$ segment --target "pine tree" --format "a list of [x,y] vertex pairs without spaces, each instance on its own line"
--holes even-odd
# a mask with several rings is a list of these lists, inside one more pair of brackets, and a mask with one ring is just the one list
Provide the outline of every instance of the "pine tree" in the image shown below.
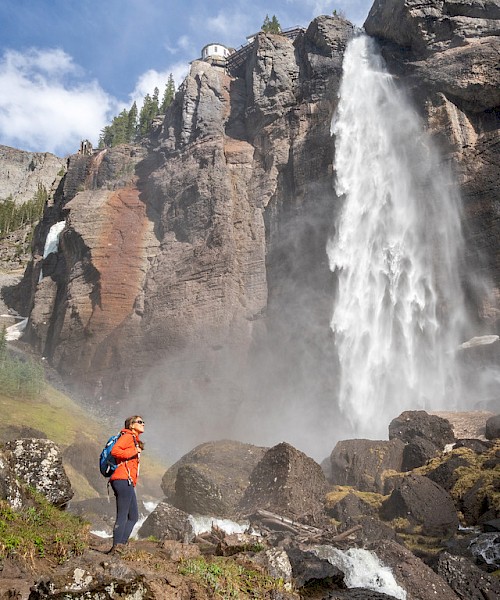
[[159,88],[155,86],[152,98],[152,103],[153,107],[156,107],[156,114],[154,115],[155,117],[157,113],[158,115],[159,99]]
[[147,93],[144,99],[144,102],[139,115],[139,131],[140,135],[146,135],[151,129],[153,120],[157,115],[159,111],[158,101],[159,91],[156,86],[152,97]]
[[267,14],[261,29],[264,33],[268,33],[277,34],[281,33],[281,27],[279,21],[274,14],[271,20]]
[[137,130],[138,122],[137,124],[138,116],[138,110],[135,100],[128,114],[127,131],[127,142],[133,142],[137,134]]
[[172,73],[170,73],[168,81],[165,88],[160,109],[159,109],[161,114],[165,114],[167,109],[173,101],[175,94],[175,85]]

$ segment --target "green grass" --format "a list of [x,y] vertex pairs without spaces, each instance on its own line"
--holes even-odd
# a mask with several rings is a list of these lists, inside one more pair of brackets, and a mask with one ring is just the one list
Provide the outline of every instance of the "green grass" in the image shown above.
[[29,500],[26,506],[16,512],[6,501],[0,500],[0,558],[16,558],[28,562],[32,562],[36,559],[44,558],[57,563],[61,563],[72,556],[81,554],[88,545],[88,526],[80,519],[62,511],[48,503],[43,497],[32,490],[25,490]]
[[269,597],[272,591],[283,590],[284,584],[281,579],[277,580],[255,569],[237,562],[233,559],[221,557],[214,557],[210,560],[203,557],[199,557],[182,561],[178,568],[181,575],[188,575],[198,582],[217,597],[222,599],[239,598],[258,598]]
[[0,409],[3,415],[6,415],[8,425],[32,427],[45,433],[47,437],[59,445],[66,446],[72,443],[84,426],[87,434],[91,431],[96,440],[103,440],[104,446],[106,433],[101,423],[92,418],[71,399],[47,384],[43,384],[42,388],[36,396],[27,395],[22,393],[15,396],[0,393]]

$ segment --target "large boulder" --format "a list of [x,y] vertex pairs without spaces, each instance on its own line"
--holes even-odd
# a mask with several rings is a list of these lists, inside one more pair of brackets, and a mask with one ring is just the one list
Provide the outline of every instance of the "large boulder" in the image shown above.
[[0,448],[0,500],[6,500],[12,508],[17,509],[21,508],[25,501],[25,495],[17,480],[16,475],[10,463],[10,458],[8,454]]
[[420,410],[418,411],[406,411],[390,422],[389,429],[389,439],[399,439],[406,443],[411,443],[417,438],[422,438],[434,444],[438,449],[443,450],[447,444],[455,443],[455,438],[453,429],[449,421],[438,416],[429,414],[425,411]]
[[379,496],[379,502],[375,501],[375,495],[361,494],[352,491],[342,494],[334,491],[326,495],[326,514],[336,520],[339,524],[338,528],[340,532],[356,526],[362,526],[356,533],[356,540],[366,544],[379,539],[396,539],[396,534],[393,528],[382,521],[378,515],[378,510],[384,496]]
[[187,513],[228,517],[234,516],[238,505],[249,482],[250,474],[267,449],[235,441],[223,440],[201,444],[184,456],[165,473],[162,480],[162,488],[167,501]]
[[141,538],[146,538],[152,536],[161,540],[171,540],[183,542],[190,542],[194,537],[194,533],[192,525],[189,520],[189,515],[164,501],[159,503],[147,518],[139,530],[138,535]]
[[404,447],[403,456],[402,470],[406,472],[422,466],[439,453],[439,448],[434,443],[423,437],[417,436]]
[[460,471],[456,470],[462,467],[470,467],[471,463],[466,455],[454,453],[446,457],[445,460],[435,467],[425,472],[426,476],[448,492],[451,491],[458,480]]
[[80,439],[67,447],[62,454],[63,464],[73,469],[79,474],[84,476],[92,487],[97,491],[104,494],[106,490],[106,481],[101,474],[97,466],[97,458],[100,454],[102,449],[96,442],[82,435]]
[[445,581],[420,559],[402,545],[392,540],[380,540],[373,543],[369,547],[386,567],[390,568],[396,581],[406,592],[408,600],[457,600],[457,595]]
[[43,495],[51,504],[58,506],[65,506],[73,496],[71,485],[63,466],[61,453],[57,445],[50,440],[42,439],[21,439],[4,444],[10,465],[17,477],[24,483]]
[[325,496],[328,486],[327,481],[319,464],[287,443],[283,442],[268,450],[252,472],[249,485],[245,492],[239,507],[242,514],[248,514],[260,509],[264,509],[294,519],[314,520],[323,515]]
[[421,527],[422,532],[426,535],[441,536],[451,535],[455,533],[459,524],[457,513],[452,498],[445,490],[425,476],[410,474],[400,480],[387,500],[383,502],[380,511],[381,517],[385,520],[390,521],[397,518],[407,519],[410,528],[415,527]]
[[464,557],[454,556],[444,551],[439,557],[435,568],[436,572],[443,578],[454,591],[461,600],[483,600],[491,598],[500,598],[500,581],[496,578],[486,573]]
[[401,440],[379,441],[360,439],[339,441],[330,455],[331,471],[331,482],[337,485],[344,485],[353,486],[362,491],[384,493],[385,487],[385,477],[390,472],[398,472],[402,470],[404,444]]
[[468,548],[477,565],[482,569],[493,573],[500,569],[500,532],[495,532],[483,533],[474,537],[470,542]]
[[496,415],[489,418],[486,423],[485,434],[486,439],[491,440],[500,439],[500,415]]
[[377,511],[374,507],[351,491],[344,495],[337,500],[334,494],[327,496],[327,500],[326,511],[328,515],[343,524],[348,522],[351,523],[366,515],[375,515]]
[[324,586],[332,589],[344,587],[344,572],[336,566],[335,566],[325,557],[321,557],[310,548],[305,548],[301,546],[288,546],[286,550],[292,569],[293,577],[296,587],[301,588],[308,584],[315,583],[318,588],[322,581]]
[[476,482],[462,495],[460,506],[466,524],[471,525],[476,525],[500,517],[500,510],[495,499],[500,493],[500,478],[497,470],[497,476],[492,480],[486,473],[478,478]]

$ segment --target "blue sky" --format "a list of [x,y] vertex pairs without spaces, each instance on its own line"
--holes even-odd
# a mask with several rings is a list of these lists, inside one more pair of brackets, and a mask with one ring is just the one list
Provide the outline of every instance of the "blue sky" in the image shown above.
[[135,99],[140,106],[143,96],[158,86],[161,94],[171,72],[177,87],[187,74],[190,61],[200,56],[201,49],[206,43],[217,42],[237,48],[246,42],[246,36],[259,30],[266,15],[276,15],[282,27],[307,26],[315,16],[340,11],[352,22],[362,26],[373,0],[233,0],[229,2],[221,0],[185,0],[181,2],[166,0],[3,0],[0,4],[0,144],[37,152],[52,152],[62,157],[77,150],[81,139],[87,138],[97,145],[100,130],[124,108],[129,108]]

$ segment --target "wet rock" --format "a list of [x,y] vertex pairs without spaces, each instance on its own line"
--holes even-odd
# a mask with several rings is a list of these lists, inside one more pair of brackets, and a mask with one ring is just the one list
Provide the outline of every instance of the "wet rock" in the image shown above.
[[497,578],[490,576],[476,566],[470,561],[463,557],[454,556],[444,552],[439,556],[435,570],[448,584],[462,600],[492,600],[500,597],[500,583]]
[[500,511],[491,493],[486,493],[487,487],[493,487],[493,492],[500,493],[500,479],[498,479],[491,484],[486,478],[481,477],[461,496],[461,508],[466,524],[473,525],[494,519],[500,516]]
[[487,451],[491,449],[493,443],[477,439],[458,439],[454,446],[454,449],[463,448],[467,448],[471,450],[477,454],[482,454]]
[[357,440],[346,440],[338,442],[330,456],[331,468],[331,482],[340,485],[355,486],[358,490],[379,493],[384,493],[385,487],[385,478],[390,471],[401,471],[402,467],[404,444],[401,440],[379,441],[361,439]]
[[485,532],[500,532],[500,519],[494,519],[490,521],[487,521],[482,524],[484,533]]
[[439,452],[439,448],[432,442],[420,436],[416,436],[406,445],[403,451],[403,455],[402,470],[406,472],[424,465],[431,459],[435,457]]
[[61,453],[57,445],[50,440],[38,439],[22,439],[8,442],[5,446],[10,465],[16,475],[22,482],[38,491],[51,503],[57,506],[65,506],[73,496],[73,491],[69,480],[63,467]]
[[328,485],[320,466],[314,460],[285,442],[268,450],[254,469],[250,477],[250,483],[244,494],[239,507],[242,514],[249,514],[259,509],[265,509],[280,515],[294,519],[313,520],[323,514],[324,498]]
[[327,495],[326,513],[331,517],[343,524],[348,522],[351,523],[355,523],[358,518],[369,515],[376,515],[377,509],[362,499],[357,494],[350,492],[338,500],[331,499],[334,494]]
[[222,516],[234,516],[238,505],[249,482],[249,478],[253,469],[264,455],[266,449],[261,447],[234,441],[225,440],[201,444],[184,456],[165,473],[162,480],[162,488],[168,501],[187,513],[207,514]]
[[274,548],[270,548],[253,556],[249,560],[264,568],[269,575],[274,578],[279,580],[280,578],[284,583],[285,590],[291,590],[293,581],[293,572],[289,557],[286,551],[282,548]]
[[486,439],[491,440],[500,439],[500,415],[496,415],[489,418],[486,423],[485,435]]
[[494,572],[500,569],[500,535],[497,531],[493,533],[482,533],[470,541],[469,545],[469,549],[477,565],[488,572]]
[[456,470],[460,467],[467,467],[471,466],[471,463],[466,456],[455,454],[451,454],[446,460],[433,469],[426,472],[426,476],[448,492],[449,493],[459,478],[459,471]]
[[356,540],[360,542],[364,547],[378,540],[391,540],[398,541],[398,537],[394,529],[382,521],[378,517],[361,515],[357,518],[347,520],[344,525],[343,529],[348,529],[355,525],[360,525],[361,529],[356,532]]
[[431,415],[424,411],[405,411],[396,418],[392,420],[389,426],[389,439],[399,439],[406,443],[410,443],[417,438],[425,439],[435,445],[438,449],[443,450],[447,444],[456,442],[452,426],[447,420],[435,415]]
[[396,581],[407,592],[407,597],[416,600],[457,600],[457,595],[445,581],[421,560],[415,556],[412,552],[396,542],[381,540],[368,546],[377,556],[383,564],[389,567]]
[[427,535],[442,536],[451,535],[456,532],[459,523],[457,513],[452,498],[445,490],[425,476],[410,474],[400,482],[387,500],[383,502],[380,512],[382,518],[388,521],[398,518],[408,519],[410,525],[421,526],[423,533]]
[[327,559],[319,558],[313,551],[297,546],[289,546],[286,550],[292,569],[293,578],[296,588],[303,588],[304,586],[314,584],[316,588],[329,589],[341,589],[346,587],[344,583],[344,573],[337,567],[331,564]]
[[166,502],[162,501],[157,506],[147,518],[139,530],[137,535],[141,538],[146,538],[150,536],[162,540],[168,539],[176,541],[187,542],[191,541],[194,537],[194,533],[193,528],[189,520],[189,515]]

